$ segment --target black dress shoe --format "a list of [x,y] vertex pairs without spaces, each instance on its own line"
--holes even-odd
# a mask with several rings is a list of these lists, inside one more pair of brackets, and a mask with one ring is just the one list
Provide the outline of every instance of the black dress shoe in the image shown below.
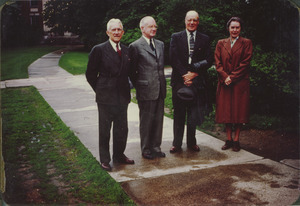
[[101,168],[107,171],[111,171],[112,169],[109,163],[101,163]]
[[225,144],[223,145],[221,149],[224,150],[226,150],[232,147],[233,145],[233,141],[231,140],[226,140]]
[[146,159],[154,159],[154,156],[152,154],[148,154],[144,153],[141,155]]
[[173,146],[170,148],[170,153],[175,153],[180,151],[181,149],[181,147],[177,147]]
[[196,152],[199,152],[200,150],[199,146],[197,145],[192,145],[194,146],[189,146],[188,148]]
[[239,142],[240,141],[233,141],[232,151],[233,150],[235,152],[239,152],[241,148]]
[[166,157],[166,154],[165,153],[160,151],[161,152],[155,152],[155,156],[158,157]]
[[134,160],[128,158],[128,157],[124,155],[120,158],[114,158],[114,162],[116,163],[125,164],[134,164],[135,163]]

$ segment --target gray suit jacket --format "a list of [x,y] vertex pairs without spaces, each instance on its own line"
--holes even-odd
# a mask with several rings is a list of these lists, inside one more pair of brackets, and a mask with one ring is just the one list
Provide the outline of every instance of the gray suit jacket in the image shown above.
[[157,100],[160,94],[164,99],[166,96],[166,82],[164,74],[164,42],[154,39],[156,53],[152,50],[146,40],[142,37],[129,45],[129,54],[131,63],[129,75],[131,80],[133,84],[136,89],[137,95],[137,100]]
[[86,72],[86,76],[87,80],[93,89],[96,93],[96,99],[97,103],[104,104],[116,105],[123,104],[128,104],[130,101],[130,87],[128,79],[128,73],[130,62],[128,54],[128,49],[125,45],[121,44],[122,58],[120,58],[115,50],[114,50],[109,41],[104,42],[104,43],[97,45],[91,50],[88,63]]

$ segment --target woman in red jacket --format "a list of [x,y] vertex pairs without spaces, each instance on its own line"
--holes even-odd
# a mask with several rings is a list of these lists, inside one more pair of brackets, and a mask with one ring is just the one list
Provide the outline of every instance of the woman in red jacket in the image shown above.
[[[227,139],[225,145],[221,148],[224,150],[231,148],[236,152],[240,150],[239,137],[241,129],[243,123],[249,123],[249,107],[250,91],[249,68],[250,62],[252,55],[252,44],[251,40],[241,37],[240,34],[242,27],[242,20],[237,17],[232,17],[227,24],[227,28],[231,37],[225,39],[219,40],[216,47],[215,54],[215,59],[216,69],[218,73],[218,84],[216,98],[216,123],[225,123],[226,127]],[[234,140],[232,138],[232,132],[234,126],[235,132]]]

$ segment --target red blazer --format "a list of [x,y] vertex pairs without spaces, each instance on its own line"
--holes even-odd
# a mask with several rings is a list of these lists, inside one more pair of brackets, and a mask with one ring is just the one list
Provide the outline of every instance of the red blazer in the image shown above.
[[[252,44],[251,40],[245,38],[239,37],[239,38],[231,49],[231,45],[230,38],[219,40],[216,47],[215,52],[215,59],[216,69],[218,73],[218,84],[216,98],[216,123],[249,123],[249,108],[250,90],[249,69],[250,63],[252,56]],[[229,76],[233,82],[228,86],[225,85],[224,80]]]

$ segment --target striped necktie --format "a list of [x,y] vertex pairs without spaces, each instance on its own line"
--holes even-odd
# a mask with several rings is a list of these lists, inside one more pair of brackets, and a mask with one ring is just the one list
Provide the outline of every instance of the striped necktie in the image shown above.
[[194,37],[193,32],[190,32],[190,51],[189,56],[192,57],[194,50],[194,46],[195,42],[194,41]]

